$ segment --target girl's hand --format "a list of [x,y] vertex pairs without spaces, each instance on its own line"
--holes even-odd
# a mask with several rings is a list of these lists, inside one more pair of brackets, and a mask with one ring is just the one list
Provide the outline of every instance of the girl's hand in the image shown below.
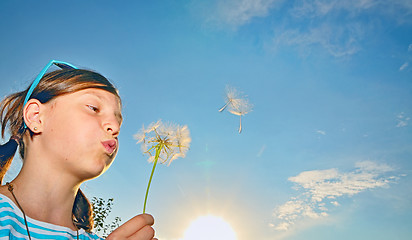
[[151,215],[147,214],[141,214],[134,217],[122,225],[111,233],[106,239],[109,240],[147,240],[158,240],[154,236],[155,232],[152,226],[154,223],[154,219]]

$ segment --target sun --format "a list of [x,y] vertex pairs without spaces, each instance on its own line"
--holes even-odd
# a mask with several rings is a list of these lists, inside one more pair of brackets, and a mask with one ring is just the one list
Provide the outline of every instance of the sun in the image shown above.
[[221,218],[214,216],[209,215],[200,217],[191,223],[191,224],[186,231],[183,240],[236,240],[236,235],[232,228],[226,221]]

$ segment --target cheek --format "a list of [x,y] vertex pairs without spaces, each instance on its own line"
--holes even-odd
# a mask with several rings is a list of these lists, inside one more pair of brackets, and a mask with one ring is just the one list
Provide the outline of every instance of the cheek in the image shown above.
[[45,134],[50,142],[54,142],[58,147],[63,148],[71,149],[74,147],[78,148],[80,145],[84,145],[93,138],[93,135],[97,132],[95,128],[96,128],[97,124],[90,121],[90,119],[82,117],[79,113],[76,117],[71,116],[71,114],[64,113],[54,116],[46,127]]

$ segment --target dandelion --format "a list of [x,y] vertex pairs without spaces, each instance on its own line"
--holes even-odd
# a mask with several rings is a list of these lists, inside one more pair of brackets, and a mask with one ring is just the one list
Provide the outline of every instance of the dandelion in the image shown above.
[[235,89],[235,88],[228,86],[226,88],[226,101],[225,105],[218,111],[220,112],[224,111],[227,107],[230,113],[240,116],[239,133],[241,133],[242,129],[242,116],[252,111],[253,107],[253,106],[249,101],[246,95],[244,95]]
[[152,123],[146,128],[143,126],[140,132],[134,135],[134,139],[138,140],[137,143],[141,143],[142,151],[150,156],[148,160],[149,162],[153,162],[153,166],[146,192],[143,210],[143,213],[145,213],[148,194],[155,168],[159,160],[162,164],[166,164],[170,165],[172,161],[180,157],[184,158],[191,142],[190,133],[187,126],[181,126],[174,124],[164,124],[160,120]]

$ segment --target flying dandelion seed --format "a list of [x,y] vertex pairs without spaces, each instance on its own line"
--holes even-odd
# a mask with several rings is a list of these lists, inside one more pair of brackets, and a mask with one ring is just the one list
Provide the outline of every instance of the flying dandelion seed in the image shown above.
[[238,115],[240,119],[239,126],[239,133],[241,133],[242,129],[242,116],[252,111],[253,107],[253,105],[249,103],[249,100],[247,99],[241,99],[238,101],[235,102],[237,103],[230,105],[229,112],[233,114]]
[[137,133],[134,136],[138,143],[141,143],[143,153],[149,155],[148,161],[153,163],[153,167],[146,192],[143,211],[145,213],[148,194],[150,187],[155,168],[159,160],[162,164],[166,164],[170,165],[172,161],[180,157],[184,158],[191,142],[190,133],[188,127],[170,123],[165,125],[161,120],[151,123],[146,129],[143,125],[142,130]]
[[253,107],[253,106],[248,100],[246,95],[244,95],[235,89],[235,88],[228,86],[226,88],[226,101],[225,105],[218,111],[220,112],[224,111],[227,107],[230,113],[240,116],[239,133],[241,133],[242,129],[242,116],[252,111]]
[[225,105],[221,108],[219,109],[219,113],[220,112],[224,111],[227,107],[233,104],[234,104],[241,99],[241,93],[239,92],[234,88],[230,86],[226,86],[226,91],[225,95],[226,101]]

